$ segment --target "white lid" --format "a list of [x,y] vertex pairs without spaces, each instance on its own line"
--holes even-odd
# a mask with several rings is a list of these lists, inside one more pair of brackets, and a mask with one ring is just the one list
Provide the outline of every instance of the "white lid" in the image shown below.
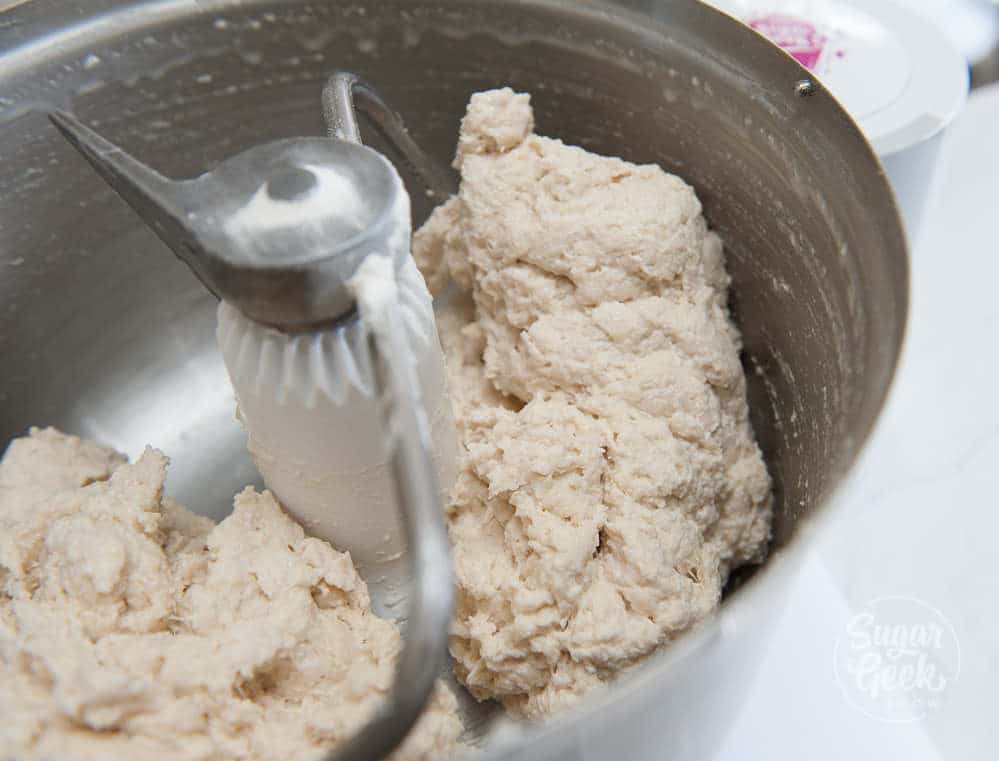
[[880,156],[890,155],[931,138],[950,123],[966,99],[968,88],[967,64],[945,35],[924,19],[886,0],[710,0],[711,4],[744,22],[785,49],[800,63],[814,72],[855,118]]

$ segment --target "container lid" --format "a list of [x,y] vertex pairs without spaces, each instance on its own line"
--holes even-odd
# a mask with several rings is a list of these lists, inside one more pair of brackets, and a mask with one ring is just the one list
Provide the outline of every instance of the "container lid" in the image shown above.
[[968,65],[943,33],[919,16],[886,0],[710,0],[711,4],[732,15],[775,42],[822,81],[857,121],[880,156],[887,156],[928,140],[949,124],[964,103],[968,89]]

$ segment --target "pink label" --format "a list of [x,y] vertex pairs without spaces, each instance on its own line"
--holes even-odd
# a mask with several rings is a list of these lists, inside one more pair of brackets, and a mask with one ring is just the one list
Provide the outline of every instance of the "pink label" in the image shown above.
[[[764,35],[786,51],[800,63],[810,70],[818,70],[830,41],[828,37],[824,34],[810,21],[786,14],[774,13],[748,19],[749,26]],[[843,51],[836,51],[836,57],[843,57]]]

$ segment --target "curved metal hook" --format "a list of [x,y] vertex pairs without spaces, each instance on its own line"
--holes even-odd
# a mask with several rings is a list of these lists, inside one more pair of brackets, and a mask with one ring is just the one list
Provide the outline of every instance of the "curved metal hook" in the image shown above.
[[[419,391],[419,380],[406,360],[407,352],[386,336],[372,336],[371,346],[378,392],[384,404],[383,427],[390,441],[390,463],[407,541],[413,580],[408,606],[408,620],[402,648],[397,660],[394,681],[384,702],[372,718],[344,744],[324,757],[323,761],[374,761],[385,757],[404,741],[430,699],[447,656],[447,641],[454,597],[449,544],[435,465],[431,453],[430,425]],[[402,320],[397,310],[392,319]]]
[[[449,544],[433,452],[429,420],[421,396],[419,379],[407,361],[407,347],[397,345],[404,335],[398,322],[402,319],[397,309],[391,315],[395,328],[371,336],[370,345],[378,394],[383,403],[383,427],[387,435],[397,502],[404,526],[413,581],[409,603],[407,629],[387,699],[372,718],[344,744],[324,757],[323,761],[373,761],[389,754],[403,742],[430,698],[447,655],[447,641],[454,596]],[[353,74],[340,71],[332,76],[323,92],[324,115],[332,138],[361,144],[353,101],[355,92],[383,136],[407,158],[433,192],[449,195],[448,180],[411,138],[401,119],[381,98],[376,91]]]
[[438,202],[442,202],[457,192],[457,184],[453,175],[426,154],[410,135],[401,116],[385,102],[377,90],[353,72],[337,71],[329,78],[322,92],[323,113],[330,137],[356,143],[362,143],[355,107],[359,107],[379,133],[400,155],[425,184],[432,195]]

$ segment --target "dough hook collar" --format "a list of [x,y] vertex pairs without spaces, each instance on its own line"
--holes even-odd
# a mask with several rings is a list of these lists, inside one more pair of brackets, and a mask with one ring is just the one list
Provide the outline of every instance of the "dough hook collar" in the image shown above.
[[345,284],[368,254],[388,252],[387,240],[409,226],[407,215],[399,213],[399,203],[407,203],[393,167],[381,154],[356,142],[318,137],[295,138],[259,145],[226,160],[214,169],[194,179],[174,181],[148,167],[65,112],[52,113],[49,118],[170,249],[190,267],[208,289],[256,321],[290,332],[338,320],[350,313],[354,302]]

